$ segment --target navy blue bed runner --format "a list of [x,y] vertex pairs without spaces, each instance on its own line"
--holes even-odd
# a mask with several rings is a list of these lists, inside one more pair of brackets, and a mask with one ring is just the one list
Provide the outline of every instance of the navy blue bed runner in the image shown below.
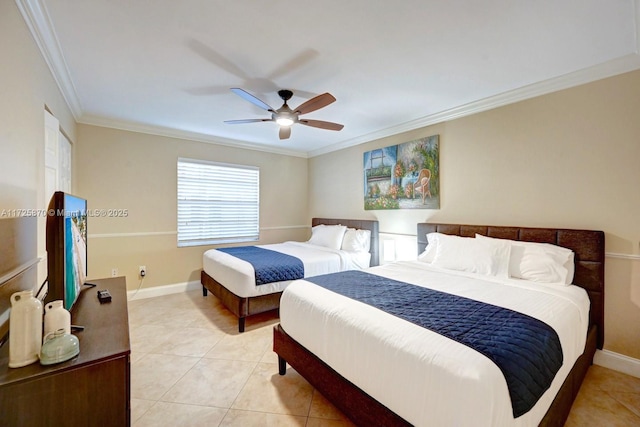
[[260,285],[273,282],[299,279],[304,277],[304,265],[302,261],[296,257],[271,250],[254,246],[243,246],[241,247],[220,248],[219,251],[225,252],[252,264],[255,272],[255,277],[256,285]]
[[563,362],[563,356],[560,341],[555,331],[546,323],[518,312],[489,304],[359,271],[348,271],[312,277],[305,279],[332,291],[372,306],[447,337],[478,351],[494,362],[502,371],[507,383],[511,400],[514,419],[528,412],[548,388]]

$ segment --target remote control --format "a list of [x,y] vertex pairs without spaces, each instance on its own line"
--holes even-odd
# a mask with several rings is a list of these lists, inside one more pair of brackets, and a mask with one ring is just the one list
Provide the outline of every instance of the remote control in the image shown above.
[[108,290],[99,290],[98,292],[97,290],[97,295],[100,302],[101,303],[111,302],[112,297],[111,296]]

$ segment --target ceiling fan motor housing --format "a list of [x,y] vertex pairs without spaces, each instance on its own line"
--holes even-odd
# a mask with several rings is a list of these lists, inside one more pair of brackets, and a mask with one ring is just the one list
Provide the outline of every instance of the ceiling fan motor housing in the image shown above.
[[287,101],[292,97],[293,93],[292,91],[284,89],[278,91],[278,94],[284,102],[284,104],[272,114],[272,119],[282,126],[290,126],[298,121],[298,114],[295,112],[288,106]]
[[283,89],[278,91],[278,95],[281,96],[279,97],[285,101],[285,103],[293,96],[293,92],[289,90]]
[[282,126],[289,126],[294,123],[298,122],[298,115],[293,112],[289,107],[285,105],[278,110],[272,114],[272,119]]

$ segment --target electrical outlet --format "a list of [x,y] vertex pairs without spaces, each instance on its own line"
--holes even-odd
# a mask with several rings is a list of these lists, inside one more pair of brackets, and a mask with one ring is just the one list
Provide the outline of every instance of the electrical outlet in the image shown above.
[[140,278],[144,278],[146,275],[146,266],[141,266],[143,265],[139,266],[139,274]]
[[111,270],[111,277],[117,277],[118,275],[118,268],[114,267]]

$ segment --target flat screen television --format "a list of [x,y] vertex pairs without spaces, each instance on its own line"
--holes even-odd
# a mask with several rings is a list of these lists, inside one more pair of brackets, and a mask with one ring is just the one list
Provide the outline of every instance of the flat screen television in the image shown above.
[[85,282],[87,273],[87,203],[85,199],[62,192],[54,192],[48,207],[46,227],[46,242],[48,274],[46,295],[44,299],[45,303],[57,300],[63,300],[63,306],[69,311],[76,301]]

